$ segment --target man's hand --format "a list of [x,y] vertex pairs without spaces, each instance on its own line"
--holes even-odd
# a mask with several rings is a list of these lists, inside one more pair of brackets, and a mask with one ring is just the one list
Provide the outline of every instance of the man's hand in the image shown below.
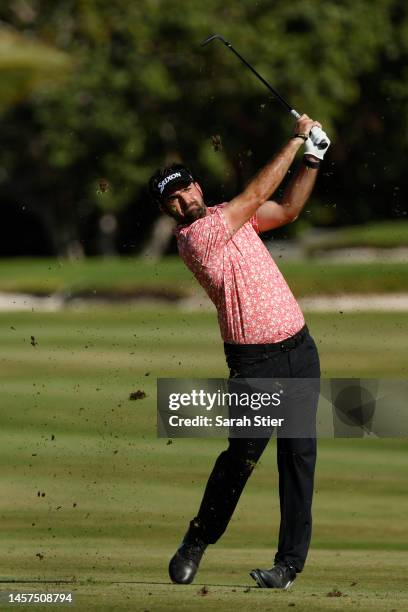
[[[320,160],[322,160],[330,144],[330,140],[327,135],[323,130],[320,122],[314,121],[304,114],[297,121],[294,130],[294,137],[302,138],[305,142],[305,155],[312,156]],[[318,146],[321,141],[327,141],[328,146],[321,150]]]
[[[305,148],[304,155],[312,156],[320,160],[323,160],[325,154],[329,147],[331,142],[326,133],[322,130],[320,126],[313,129],[305,143]],[[329,145],[324,149],[318,148],[318,144],[322,141],[326,141]]]
[[310,136],[311,129],[315,126],[315,129],[322,127],[320,123],[311,119],[307,114],[303,114],[296,122],[294,129],[294,137],[298,136],[304,140]]

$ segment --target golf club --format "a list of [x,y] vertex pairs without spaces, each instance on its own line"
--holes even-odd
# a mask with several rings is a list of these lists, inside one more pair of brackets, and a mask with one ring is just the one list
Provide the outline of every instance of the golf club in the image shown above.
[[[218,34],[213,34],[204,40],[201,44],[201,46],[205,46],[214,40],[218,39],[238,57],[255,75],[268,89],[289,112],[297,119],[301,116],[272,86],[243,58],[233,47],[231,43],[222,36]],[[317,144],[317,147],[322,150],[328,147],[327,141],[323,140]],[[313,133],[313,127],[312,130]]]

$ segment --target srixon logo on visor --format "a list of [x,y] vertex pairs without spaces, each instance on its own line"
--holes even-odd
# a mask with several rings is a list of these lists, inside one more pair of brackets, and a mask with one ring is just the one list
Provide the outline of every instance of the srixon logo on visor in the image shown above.
[[181,174],[180,172],[176,172],[166,177],[164,180],[159,183],[158,182],[158,187],[161,195],[163,192],[165,187],[168,183],[176,178],[181,178]]

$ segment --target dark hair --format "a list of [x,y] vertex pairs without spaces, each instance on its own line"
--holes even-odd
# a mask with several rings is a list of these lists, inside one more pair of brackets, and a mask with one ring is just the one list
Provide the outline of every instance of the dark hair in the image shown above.
[[185,165],[178,163],[174,163],[170,165],[159,169],[151,176],[148,182],[149,193],[152,200],[155,204],[159,205],[163,202],[163,198],[160,194],[160,191],[158,187],[159,183],[168,176],[175,172],[179,171],[183,171],[188,173],[191,177],[194,182],[195,179],[193,173]]

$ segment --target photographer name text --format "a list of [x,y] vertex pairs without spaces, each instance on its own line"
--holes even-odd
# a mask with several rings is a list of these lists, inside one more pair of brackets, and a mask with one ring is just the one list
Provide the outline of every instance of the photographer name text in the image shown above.
[[227,418],[219,415],[214,418],[206,416],[199,415],[189,418],[176,415],[171,415],[168,420],[169,425],[173,427],[282,427],[285,418],[274,418],[266,416],[255,415],[252,419],[247,416],[233,418]]

